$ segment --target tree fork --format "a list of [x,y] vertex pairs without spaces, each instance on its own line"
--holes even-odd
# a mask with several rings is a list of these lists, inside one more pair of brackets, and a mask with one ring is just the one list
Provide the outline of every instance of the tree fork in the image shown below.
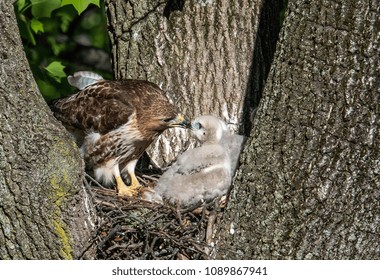
[[[275,42],[279,29],[279,15],[280,5],[279,1],[244,0],[234,1],[176,1],[168,17],[164,15],[172,1],[126,1],[106,0],[113,57],[113,65],[116,78],[130,78],[147,79],[160,85],[179,108],[183,112],[190,118],[205,114],[219,116],[225,120],[233,130],[249,133],[250,125],[243,127],[242,125],[250,116],[259,99],[270,64],[274,48],[267,38],[257,39],[257,32],[261,5],[272,7],[271,13],[276,14],[276,20],[271,22],[270,29]],[[150,155],[158,165],[162,166],[174,160],[189,137],[184,131],[171,131],[163,134],[160,140],[151,146]]]

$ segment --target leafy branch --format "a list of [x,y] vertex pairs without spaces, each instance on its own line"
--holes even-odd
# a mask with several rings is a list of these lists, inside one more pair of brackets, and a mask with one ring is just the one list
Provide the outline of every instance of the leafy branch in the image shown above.
[[64,70],[69,70],[70,73],[84,66],[78,64],[74,56],[78,50],[78,44],[79,38],[86,42],[86,47],[98,48],[107,52],[109,48],[108,37],[106,31],[106,27],[104,9],[104,5],[101,5],[100,0],[17,0],[14,5],[21,36],[23,40],[26,54],[37,83],[45,99],[54,99],[66,95],[72,91],[66,80],[66,74]]

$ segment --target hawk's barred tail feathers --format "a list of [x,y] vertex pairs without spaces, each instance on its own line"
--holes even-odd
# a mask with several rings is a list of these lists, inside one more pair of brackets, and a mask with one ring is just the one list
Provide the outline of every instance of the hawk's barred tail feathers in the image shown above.
[[72,75],[68,76],[68,82],[71,86],[75,87],[80,90],[82,90],[88,86],[98,82],[102,80],[104,80],[104,78],[98,74],[88,71],[79,71],[81,72],[76,72]]

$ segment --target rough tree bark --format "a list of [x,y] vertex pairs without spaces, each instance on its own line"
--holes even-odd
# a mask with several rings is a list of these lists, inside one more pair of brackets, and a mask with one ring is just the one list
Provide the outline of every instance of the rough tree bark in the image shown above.
[[[113,65],[116,78],[137,78],[150,80],[161,86],[180,109],[190,118],[204,114],[211,114],[222,117],[234,131],[242,129],[243,118],[249,121],[250,113],[257,104],[269,67],[274,49],[273,44],[266,43],[269,36],[274,43],[279,31],[279,19],[280,1],[264,1],[267,8],[266,17],[270,19],[271,24],[267,26],[269,33],[260,40],[256,35],[261,14],[262,0],[223,1],[195,0],[144,1],[134,0],[127,1],[115,0],[106,0],[113,58]],[[159,140],[151,146],[150,155],[160,166],[171,161],[180,153],[185,140],[189,138],[184,130],[172,130],[166,132]],[[247,88],[248,82],[253,85]]]
[[69,259],[77,257],[82,253],[83,247],[89,239],[93,226],[91,206],[82,185],[83,165],[76,146],[71,138],[64,129],[54,118],[39,92],[28,65],[23,49],[13,9],[13,1],[0,1],[0,163],[0,259]]
[[241,160],[242,164],[234,181],[234,185],[220,238],[217,258],[272,259],[380,259],[380,139],[379,135],[380,115],[380,85],[379,81],[380,67],[380,2],[370,0],[348,1],[312,1],[300,0],[290,2],[274,60],[259,107],[252,132]]

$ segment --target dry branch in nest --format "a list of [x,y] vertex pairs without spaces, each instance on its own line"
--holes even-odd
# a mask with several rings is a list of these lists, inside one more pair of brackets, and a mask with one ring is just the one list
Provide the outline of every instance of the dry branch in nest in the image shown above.
[[[221,215],[220,199],[207,204],[196,205],[188,209],[182,209],[177,206],[166,204],[161,204],[145,201],[139,198],[122,197],[118,196],[115,190],[105,188],[87,175],[86,184],[91,194],[100,219],[96,234],[92,242],[92,246],[96,246],[96,259],[204,259],[208,259],[214,253],[213,238],[215,225]],[[140,180],[144,186],[153,186],[157,180],[157,176],[144,176]]]

